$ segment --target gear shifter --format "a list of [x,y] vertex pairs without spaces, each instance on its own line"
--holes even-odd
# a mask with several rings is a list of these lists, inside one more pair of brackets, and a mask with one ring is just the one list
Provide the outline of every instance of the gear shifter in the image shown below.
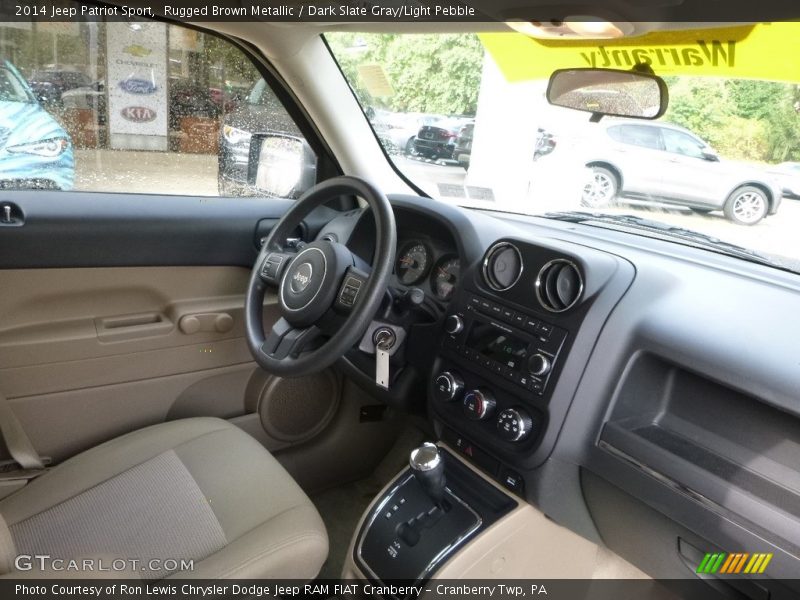
[[443,502],[445,485],[444,462],[437,446],[430,442],[426,442],[411,451],[409,462],[410,467],[416,479],[437,507],[441,507]]

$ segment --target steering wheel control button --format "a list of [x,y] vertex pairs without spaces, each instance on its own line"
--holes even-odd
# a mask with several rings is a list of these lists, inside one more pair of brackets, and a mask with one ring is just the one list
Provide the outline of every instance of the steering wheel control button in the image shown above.
[[281,268],[286,263],[286,257],[283,255],[275,253],[269,253],[266,257],[262,265],[261,272],[261,277],[270,282],[275,283],[280,280]]
[[447,402],[454,401],[460,396],[463,391],[464,383],[462,379],[456,374],[449,371],[444,371],[437,376],[434,381],[434,396],[438,401]]
[[517,442],[522,440],[529,436],[533,426],[533,422],[530,416],[524,409],[512,408],[502,410],[496,419],[497,429],[501,437],[505,440],[511,442]]
[[345,281],[341,289],[339,296],[339,303],[344,306],[349,308],[354,306],[361,288],[362,284],[361,280],[352,276],[348,276]]
[[464,327],[464,323],[462,318],[458,315],[449,315],[445,320],[445,331],[450,334],[455,335],[461,332]]
[[491,393],[481,389],[469,390],[464,396],[463,403],[463,411],[466,417],[474,421],[484,420],[490,417],[494,411],[496,403]]
[[549,358],[541,353],[535,353],[528,358],[528,368],[531,374],[535,376],[542,376],[547,374],[550,370],[552,365]]

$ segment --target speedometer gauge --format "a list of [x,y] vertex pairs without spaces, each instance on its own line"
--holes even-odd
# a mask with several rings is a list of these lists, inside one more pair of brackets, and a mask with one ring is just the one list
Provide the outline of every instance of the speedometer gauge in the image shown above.
[[413,285],[422,279],[427,272],[429,264],[428,251],[424,244],[414,242],[405,246],[398,259],[396,267],[396,273],[401,283],[405,285]]
[[444,257],[438,261],[433,270],[431,277],[431,284],[435,297],[440,300],[446,301],[451,298],[459,280],[460,270],[460,260],[456,257]]

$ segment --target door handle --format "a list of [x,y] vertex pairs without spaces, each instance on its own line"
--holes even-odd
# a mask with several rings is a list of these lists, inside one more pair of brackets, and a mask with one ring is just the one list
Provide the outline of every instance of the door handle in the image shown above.
[[145,313],[95,319],[95,324],[97,335],[100,340],[109,342],[134,340],[142,338],[168,334],[173,329],[174,325],[164,314],[155,313]]
[[212,312],[208,313],[201,313],[186,315],[182,316],[179,321],[179,328],[182,333],[190,335],[200,332],[210,332],[225,333],[229,331],[233,328],[234,321],[232,316],[225,312]]

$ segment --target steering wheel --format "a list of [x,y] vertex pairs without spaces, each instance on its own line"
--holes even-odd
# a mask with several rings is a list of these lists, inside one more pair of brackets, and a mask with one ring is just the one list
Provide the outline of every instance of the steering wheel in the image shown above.
[[[267,372],[282,376],[301,376],[319,371],[331,365],[360,339],[383,299],[393,265],[396,242],[396,229],[392,208],[386,196],[370,183],[357,177],[341,176],[324,181],[303,194],[274,227],[266,238],[252,271],[247,292],[245,310],[246,335],[249,348],[256,362]],[[354,195],[364,199],[370,207],[376,226],[375,248],[370,273],[356,267],[360,261],[342,244],[326,240],[314,241],[293,253],[285,247],[285,241],[312,210],[333,199],[345,195]],[[266,337],[263,328],[263,299],[268,286],[277,286],[280,317]],[[331,336],[317,345],[326,334]]]

